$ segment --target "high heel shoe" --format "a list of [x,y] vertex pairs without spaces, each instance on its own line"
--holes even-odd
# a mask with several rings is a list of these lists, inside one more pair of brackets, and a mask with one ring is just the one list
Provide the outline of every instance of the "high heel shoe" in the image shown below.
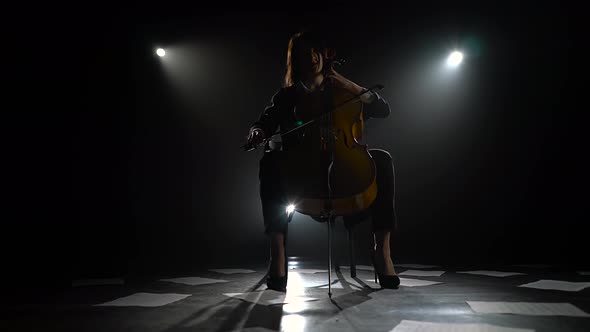
[[283,235],[283,247],[284,245],[283,251],[284,267],[285,275],[281,277],[276,275],[273,270],[273,258],[272,247],[271,250],[271,257],[268,269],[266,281],[267,289],[269,289],[281,292],[286,293],[288,274],[288,263],[286,247],[286,242],[287,236],[286,231]]
[[398,276],[396,275],[390,276],[392,275],[385,275],[381,273],[379,268],[378,267],[375,256],[375,250],[371,250],[371,257],[373,266],[376,274],[378,278],[379,283],[382,288],[393,289],[398,289],[400,284],[400,280]]
[[286,293],[287,280],[288,274],[288,268],[287,259],[285,256],[285,275],[281,277],[274,274],[272,267],[272,260],[269,265],[269,269],[267,273],[266,283],[267,285],[267,289],[273,290]]
[[269,273],[266,280],[267,288],[273,290],[286,293],[287,279],[287,275],[280,277],[274,276]]

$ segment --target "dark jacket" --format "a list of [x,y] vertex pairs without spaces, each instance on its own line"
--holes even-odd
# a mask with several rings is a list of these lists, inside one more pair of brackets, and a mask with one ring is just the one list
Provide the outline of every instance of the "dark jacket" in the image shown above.
[[[297,97],[302,93],[301,86],[296,84],[289,87],[280,88],[272,97],[270,105],[266,107],[257,120],[252,124],[251,128],[261,128],[266,138],[271,137],[279,128],[281,134],[297,126],[294,109],[297,102]],[[374,95],[372,102],[363,104],[363,115],[365,121],[371,118],[384,118],[388,117],[391,111],[387,102],[377,93],[373,93]],[[282,141],[284,147],[289,147],[297,136],[296,132],[285,136]],[[266,150],[269,150],[267,145]]]

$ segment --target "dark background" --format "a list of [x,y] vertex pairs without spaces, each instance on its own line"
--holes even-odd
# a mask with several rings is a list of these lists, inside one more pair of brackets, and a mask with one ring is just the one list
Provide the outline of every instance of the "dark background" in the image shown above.
[[[104,3],[36,5],[14,10],[8,25],[6,95],[5,150],[6,229],[2,232],[7,275],[19,280],[41,276],[56,283],[68,285],[72,279],[188,270],[209,266],[225,267],[267,262],[268,244],[263,232],[258,189],[258,151],[247,153],[239,149],[249,128],[281,84],[288,38],[302,27],[317,21],[328,27],[339,55],[348,61],[339,71],[360,85],[385,84],[382,95],[390,104],[393,113],[386,119],[371,119],[367,125],[365,142],[392,153],[396,175],[396,204],[399,228],[393,240],[394,262],[447,264],[522,263],[548,263],[575,267],[587,265],[587,198],[586,125],[581,118],[586,109],[580,74],[585,63],[575,60],[583,42],[574,23],[579,9],[563,3],[521,3],[410,5],[372,3],[320,5],[314,3],[290,9],[283,3],[272,5],[154,2],[128,5]],[[303,216],[295,216],[290,232],[289,255],[326,259],[326,226]],[[437,69],[453,46],[466,52],[465,63],[453,74],[436,77]],[[344,232],[338,224],[335,243],[339,255],[345,254]],[[168,49],[168,56],[160,60],[154,53],[156,46]],[[368,264],[364,251],[358,256]]]

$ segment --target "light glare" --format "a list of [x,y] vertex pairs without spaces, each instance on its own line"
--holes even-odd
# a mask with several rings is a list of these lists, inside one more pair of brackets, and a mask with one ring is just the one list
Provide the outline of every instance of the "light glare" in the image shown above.
[[447,60],[447,65],[451,67],[456,67],[461,63],[463,59],[463,55],[462,53],[458,51],[453,51],[449,56]]
[[156,51],[156,54],[161,57],[165,56],[166,53],[164,49],[160,48],[159,47]]
[[295,209],[295,205],[291,204],[287,206],[286,211],[288,214],[293,213]]

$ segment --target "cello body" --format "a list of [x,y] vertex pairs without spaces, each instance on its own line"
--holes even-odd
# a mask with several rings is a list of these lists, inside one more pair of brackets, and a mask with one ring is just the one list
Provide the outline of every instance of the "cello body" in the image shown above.
[[[294,111],[296,119],[303,122],[320,117],[320,119],[301,129],[298,144],[287,151],[284,157],[282,169],[286,177],[286,194],[290,204],[294,204],[296,211],[313,217],[340,216],[351,215],[367,209],[373,202],[377,196],[376,170],[374,162],[368,151],[367,146],[358,142],[362,137],[364,125],[362,113],[362,102],[358,99],[354,102],[344,103],[356,96],[342,88],[327,87],[322,91],[310,93],[299,100]],[[335,109],[334,105],[342,105]]]

